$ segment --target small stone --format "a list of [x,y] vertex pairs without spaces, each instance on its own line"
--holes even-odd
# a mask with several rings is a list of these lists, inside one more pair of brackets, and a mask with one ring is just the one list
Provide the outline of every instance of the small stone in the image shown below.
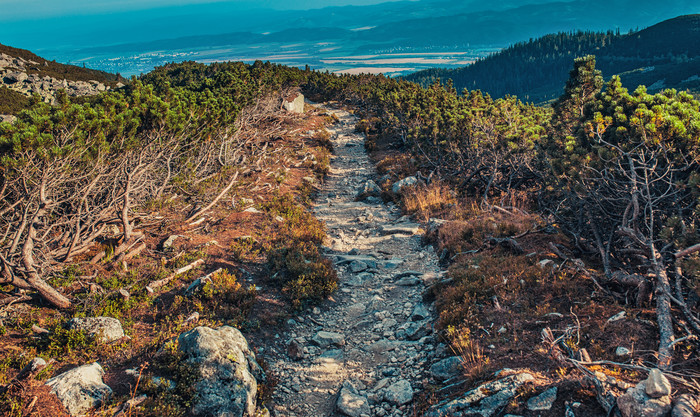
[[545,269],[548,267],[552,268],[550,267],[554,266],[554,262],[552,260],[548,259],[545,259],[538,262],[538,267],[541,269]]
[[652,398],[658,398],[672,394],[671,393],[671,385],[669,381],[663,374],[659,369],[652,369],[649,373],[648,377],[646,381],[646,385],[645,390],[647,395]]
[[312,341],[313,343],[322,348],[326,348],[332,345],[340,347],[345,344],[345,340],[344,335],[339,333],[323,331],[320,331],[313,336]]
[[617,347],[615,352],[616,356],[621,357],[625,357],[630,355],[631,353],[631,351],[627,348],[623,347],[619,346],[621,347]]
[[411,277],[406,277],[402,278],[396,282],[397,287],[398,286],[415,286],[421,283],[423,281],[419,278],[414,276],[409,276]]
[[527,402],[527,408],[531,411],[541,411],[550,410],[556,400],[558,388],[556,387],[552,387],[535,397],[530,398]]
[[611,323],[614,322],[621,320],[626,317],[626,312],[624,311],[622,311],[618,313],[609,318],[609,319],[606,321]]
[[392,185],[392,192],[396,194],[400,193],[401,191],[404,187],[416,184],[418,180],[415,176],[410,176],[396,182]]
[[161,243],[161,249],[163,250],[171,249],[176,239],[180,237],[179,235],[170,235],[166,240]]
[[405,335],[408,340],[418,340],[432,333],[432,328],[428,320],[423,322],[413,322],[408,325],[405,330]]
[[353,273],[357,273],[362,272],[368,269],[368,265],[364,262],[357,260],[353,260],[350,264],[350,269]]
[[186,318],[185,323],[194,322],[198,321],[200,317],[200,316],[199,312],[195,312]]
[[358,191],[355,198],[358,201],[370,196],[375,197],[380,197],[382,190],[373,180],[369,180],[362,184],[362,185]]
[[300,343],[293,339],[289,343],[287,349],[288,356],[292,359],[296,361],[302,360],[305,356],[304,351],[304,347]]
[[413,321],[418,321],[426,319],[430,317],[430,313],[427,308],[423,303],[420,303],[416,304],[409,318]]
[[413,398],[413,390],[410,384],[406,379],[402,379],[389,386],[386,390],[384,396],[385,400],[395,405],[400,406],[409,403]]

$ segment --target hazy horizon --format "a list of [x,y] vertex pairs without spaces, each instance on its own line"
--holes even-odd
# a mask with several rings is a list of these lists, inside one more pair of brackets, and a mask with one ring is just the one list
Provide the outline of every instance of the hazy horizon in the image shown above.
[[102,0],[98,1],[82,0],[66,0],[59,2],[55,2],[44,0],[0,0],[0,6],[4,10],[0,16],[0,22],[9,22],[29,20],[40,18],[70,17],[109,13],[121,13],[135,11],[153,10],[202,5],[236,5],[242,10],[304,10],[337,6],[353,5],[358,6],[400,1],[412,1],[410,0],[298,0],[291,2],[284,0],[261,0],[257,1],[249,0]]

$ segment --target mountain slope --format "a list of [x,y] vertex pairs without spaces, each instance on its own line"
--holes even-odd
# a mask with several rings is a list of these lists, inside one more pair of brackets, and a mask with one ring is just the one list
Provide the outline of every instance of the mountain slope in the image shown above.
[[[47,60],[29,51],[0,44],[0,116],[16,114],[30,105],[29,95],[37,94],[44,102],[53,102],[59,90],[64,90],[69,96],[81,96],[92,95],[119,86],[124,79],[118,75],[92,69],[63,64]],[[12,118],[0,117],[0,121],[6,119],[11,120]]]
[[611,32],[602,33],[584,32],[554,34],[514,45],[500,52],[467,67],[456,69],[432,69],[409,75],[406,79],[425,85],[432,83],[436,79],[452,79],[456,88],[479,89],[499,98],[510,93],[528,101],[541,102],[555,98],[561,94],[561,87],[567,78],[573,58],[589,54],[596,54],[598,67],[606,78],[620,73],[624,85],[632,90],[639,85],[648,85],[652,91],[666,88],[689,89],[694,90],[697,86],[697,77],[700,73],[700,15],[686,15],[665,21],[638,32],[622,35]]

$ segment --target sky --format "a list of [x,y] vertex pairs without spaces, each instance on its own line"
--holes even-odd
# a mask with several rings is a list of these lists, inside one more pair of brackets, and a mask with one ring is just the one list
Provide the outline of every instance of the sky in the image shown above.
[[299,10],[332,6],[355,5],[366,5],[398,0],[256,0],[121,0],[0,0],[0,21],[13,21],[34,18],[72,16],[151,9],[164,7],[193,5],[207,3],[223,3],[240,5],[241,9],[268,8],[283,10],[288,9],[295,9]]

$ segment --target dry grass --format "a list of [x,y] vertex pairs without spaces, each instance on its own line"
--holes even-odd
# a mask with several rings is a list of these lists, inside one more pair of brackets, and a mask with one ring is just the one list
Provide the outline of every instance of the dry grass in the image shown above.
[[404,210],[409,213],[416,215],[420,219],[426,221],[431,217],[442,214],[443,216],[452,208],[457,204],[456,194],[445,184],[438,181],[432,181],[428,186],[421,185],[406,187],[401,194],[401,200]]

